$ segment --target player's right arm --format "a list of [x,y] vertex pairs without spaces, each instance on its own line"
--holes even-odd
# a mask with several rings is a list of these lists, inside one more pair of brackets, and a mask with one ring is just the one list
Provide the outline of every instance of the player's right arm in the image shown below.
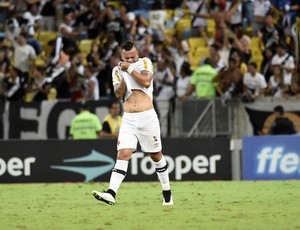
[[118,67],[117,66],[113,68],[112,75],[112,80],[114,89],[114,93],[117,98],[122,100],[126,92],[127,88],[126,89],[126,84],[123,77],[122,76]]

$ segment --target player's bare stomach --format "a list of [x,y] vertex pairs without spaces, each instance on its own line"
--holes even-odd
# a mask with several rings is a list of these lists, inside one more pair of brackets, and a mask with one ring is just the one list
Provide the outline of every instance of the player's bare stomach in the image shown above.
[[151,98],[141,90],[132,90],[132,94],[130,96],[124,103],[124,112],[131,113],[136,113],[145,111],[149,110],[153,108],[153,104]]

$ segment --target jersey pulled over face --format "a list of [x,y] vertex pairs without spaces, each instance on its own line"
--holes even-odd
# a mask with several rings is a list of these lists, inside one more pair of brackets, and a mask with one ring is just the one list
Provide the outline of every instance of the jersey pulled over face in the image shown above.
[[138,61],[139,55],[138,51],[134,46],[131,50],[127,51],[123,49],[121,52],[121,57],[122,61],[130,63],[134,63]]

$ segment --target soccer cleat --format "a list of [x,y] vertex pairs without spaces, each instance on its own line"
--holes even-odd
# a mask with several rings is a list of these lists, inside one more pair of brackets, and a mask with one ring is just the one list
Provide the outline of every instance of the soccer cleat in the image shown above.
[[165,206],[169,206],[173,205],[173,199],[171,194],[169,201],[170,202],[166,202],[165,199],[166,198],[163,198],[163,202],[162,205]]
[[98,200],[103,202],[111,206],[115,204],[115,198],[109,193],[104,191],[104,192],[93,191],[92,193],[94,197]]

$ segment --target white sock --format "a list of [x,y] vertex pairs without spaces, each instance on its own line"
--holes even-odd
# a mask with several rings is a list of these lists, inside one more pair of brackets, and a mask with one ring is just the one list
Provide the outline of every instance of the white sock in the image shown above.
[[116,194],[121,184],[125,177],[127,172],[128,164],[129,162],[126,160],[117,160],[111,175],[109,189],[113,190]]
[[159,162],[154,162],[155,164],[157,174],[162,186],[162,189],[163,191],[170,190],[169,174],[168,172],[167,163],[163,155],[161,159]]

